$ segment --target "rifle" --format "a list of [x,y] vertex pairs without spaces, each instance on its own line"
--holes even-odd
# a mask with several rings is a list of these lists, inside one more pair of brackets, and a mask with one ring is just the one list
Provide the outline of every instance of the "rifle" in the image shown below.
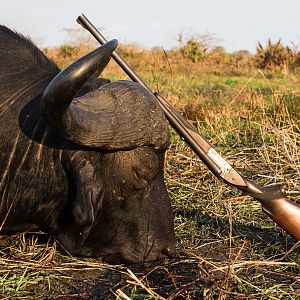
[[[260,202],[263,210],[268,216],[291,236],[296,240],[300,240],[300,206],[289,200],[286,195],[283,185],[267,186],[260,186],[252,182],[243,176],[237,171],[214,149],[212,145],[203,138],[195,128],[158,93],[152,91],[134,71],[130,67],[116,51],[113,51],[112,57],[132,80],[139,83],[156,97],[169,123],[191,148],[195,153],[210,170],[215,176],[222,180],[227,184],[232,186],[251,196]],[[105,44],[107,41],[104,37],[83,14],[77,18],[77,22],[91,33],[101,45]]]

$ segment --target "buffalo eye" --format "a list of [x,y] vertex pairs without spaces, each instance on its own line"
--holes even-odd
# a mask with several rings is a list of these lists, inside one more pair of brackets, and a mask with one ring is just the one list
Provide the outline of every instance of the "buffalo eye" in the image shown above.
[[133,168],[133,175],[136,182],[138,188],[144,188],[147,184],[148,186],[148,181],[146,176],[145,174],[145,170],[142,170],[137,168]]

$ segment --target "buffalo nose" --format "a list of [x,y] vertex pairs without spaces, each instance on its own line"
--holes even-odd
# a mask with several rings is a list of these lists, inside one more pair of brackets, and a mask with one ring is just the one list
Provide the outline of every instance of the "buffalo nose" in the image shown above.
[[167,258],[165,257],[174,258],[175,256],[175,251],[174,247],[170,246],[168,246],[164,248],[161,251],[161,258]]

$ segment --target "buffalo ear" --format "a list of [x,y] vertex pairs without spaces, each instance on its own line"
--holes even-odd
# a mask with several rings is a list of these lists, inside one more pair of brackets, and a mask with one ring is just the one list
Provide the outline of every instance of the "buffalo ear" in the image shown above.
[[84,151],[75,151],[77,152],[70,153],[62,157],[62,163],[67,173],[69,184],[69,200],[62,213],[60,219],[61,226],[60,231],[65,233],[70,239],[82,241],[86,238],[94,226],[98,215],[102,205],[104,195],[103,182],[101,167],[94,161],[99,157],[91,153]]
[[74,189],[75,195],[73,194],[73,199],[71,204],[72,226],[82,238],[86,238],[91,230],[95,224],[96,218],[99,212],[102,205],[103,199],[103,186],[101,178],[99,178],[100,173],[96,166],[94,166],[89,160],[85,160],[82,156],[80,163],[77,167],[73,168],[72,180],[74,185]]
[[75,200],[72,204],[72,212],[74,220],[74,226],[78,229],[79,233],[82,237],[86,237],[89,233],[93,226],[95,219],[95,215],[94,208],[92,204],[91,198],[87,196],[87,194],[79,187],[77,190],[78,195],[76,196]]
[[58,224],[52,229],[52,233],[62,246],[66,250],[73,255],[81,254],[85,247],[85,240],[91,231],[97,223],[99,213],[101,209],[104,196],[103,180],[99,168],[93,161],[95,161],[95,156],[91,155],[87,152],[83,152],[77,151],[76,153],[72,152],[62,156],[62,162],[68,177],[69,185],[69,199],[62,211],[60,213]]

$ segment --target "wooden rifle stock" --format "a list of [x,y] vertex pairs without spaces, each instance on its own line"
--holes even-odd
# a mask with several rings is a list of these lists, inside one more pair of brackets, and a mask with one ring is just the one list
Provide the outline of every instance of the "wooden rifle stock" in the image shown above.
[[[256,199],[262,204],[263,211],[275,222],[290,235],[297,240],[300,240],[300,206],[296,204],[288,199],[282,185],[277,185],[269,187],[262,187],[250,181],[238,172],[224,159],[218,154],[211,144],[207,142],[191,124],[178,112],[158,93],[153,93],[157,99],[170,124],[175,130],[184,140],[211,171],[216,176],[221,179],[226,183],[233,186]],[[152,93],[152,91],[130,67],[115,50],[112,55],[114,59],[132,80],[139,83]],[[77,18],[77,22],[90,32],[102,46],[107,42],[103,36],[83,14]]]

